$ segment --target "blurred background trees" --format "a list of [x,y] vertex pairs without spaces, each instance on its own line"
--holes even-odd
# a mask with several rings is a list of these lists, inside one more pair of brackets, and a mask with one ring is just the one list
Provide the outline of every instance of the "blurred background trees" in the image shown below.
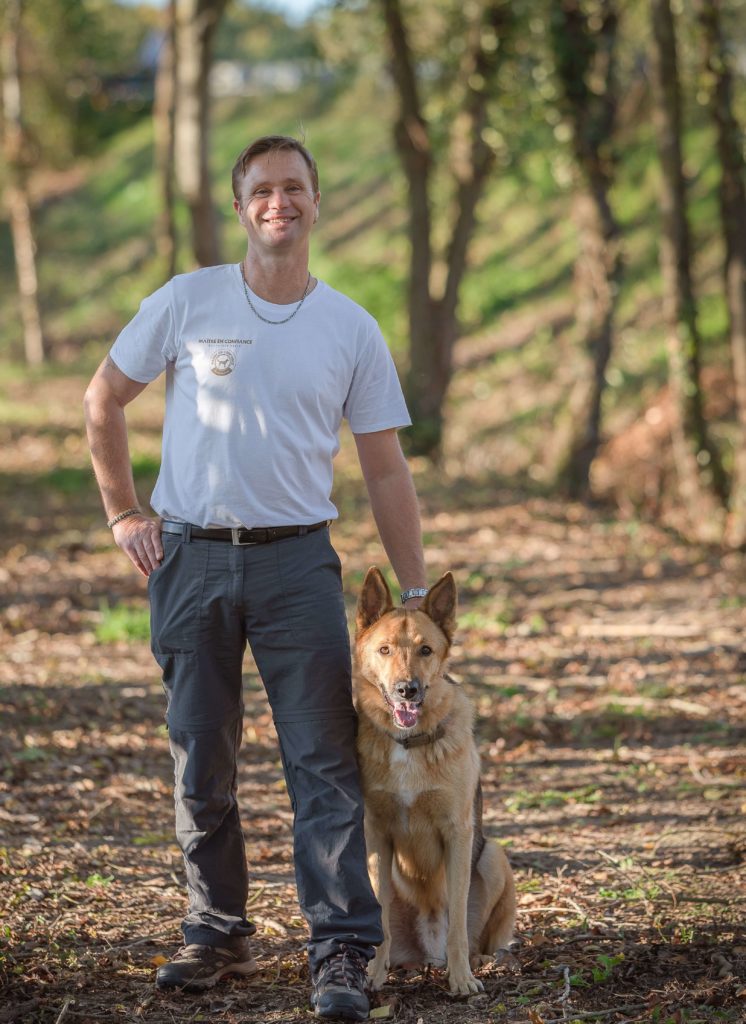
[[0,359],[85,368],[100,355],[143,297],[175,272],[240,257],[241,237],[220,229],[231,222],[229,169],[250,137],[277,130],[304,137],[319,160],[323,201],[313,255],[315,272],[360,301],[379,319],[397,357],[416,425],[407,438],[411,450],[468,475],[615,503],[626,514],[662,515],[684,532],[740,546],[746,541],[746,212],[744,156],[746,2],[740,0],[464,0],[337,0],[302,18],[286,1],[270,10],[239,0],[160,0],[157,4],[92,0],[5,0],[2,25],[4,222],[0,231]]

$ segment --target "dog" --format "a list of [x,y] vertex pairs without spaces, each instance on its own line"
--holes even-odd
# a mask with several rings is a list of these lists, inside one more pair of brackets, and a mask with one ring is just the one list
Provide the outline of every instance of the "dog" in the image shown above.
[[472,972],[472,963],[509,945],[515,923],[515,885],[503,847],[483,835],[479,759],[473,735],[473,709],[464,691],[445,674],[454,631],[457,594],[453,575],[447,572],[432,588],[417,610],[394,609],[390,592],[382,573],[373,566],[365,577],[357,608],[354,654],[354,693],[359,722],[357,744],[364,799],[365,832],[370,880],[382,910],[384,940],[368,967],[369,986],[375,990],[385,984],[390,967],[445,966],[452,994],[471,994],[484,989]]

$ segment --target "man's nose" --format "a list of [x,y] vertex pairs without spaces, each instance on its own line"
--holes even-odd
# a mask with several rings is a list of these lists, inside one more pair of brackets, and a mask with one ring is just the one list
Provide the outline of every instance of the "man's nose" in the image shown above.
[[277,188],[272,190],[269,201],[271,208],[281,208],[288,204],[288,198],[284,188]]

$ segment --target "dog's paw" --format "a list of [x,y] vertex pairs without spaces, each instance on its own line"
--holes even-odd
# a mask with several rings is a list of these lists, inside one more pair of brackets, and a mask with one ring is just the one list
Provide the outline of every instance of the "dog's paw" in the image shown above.
[[449,983],[451,994],[456,995],[470,995],[485,991],[482,983],[479,979],[475,978],[468,966],[451,969],[450,966],[446,973]]
[[371,990],[376,991],[383,987],[386,983],[388,979],[389,963],[382,957],[375,956],[368,966],[367,973],[368,985]]

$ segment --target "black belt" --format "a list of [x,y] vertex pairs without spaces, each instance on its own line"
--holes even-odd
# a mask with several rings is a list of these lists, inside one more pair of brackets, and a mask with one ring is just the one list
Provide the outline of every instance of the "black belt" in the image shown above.
[[305,535],[328,526],[328,520],[305,526],[291,526],[256,528],[251,529],[243,527],[235,528],[203,528],[186,523],[164,520],[161,525],[161,532],[180,536],[186,541],[193,539],[204,539],[228,542],[238,546],[263,544],[286,538]]

